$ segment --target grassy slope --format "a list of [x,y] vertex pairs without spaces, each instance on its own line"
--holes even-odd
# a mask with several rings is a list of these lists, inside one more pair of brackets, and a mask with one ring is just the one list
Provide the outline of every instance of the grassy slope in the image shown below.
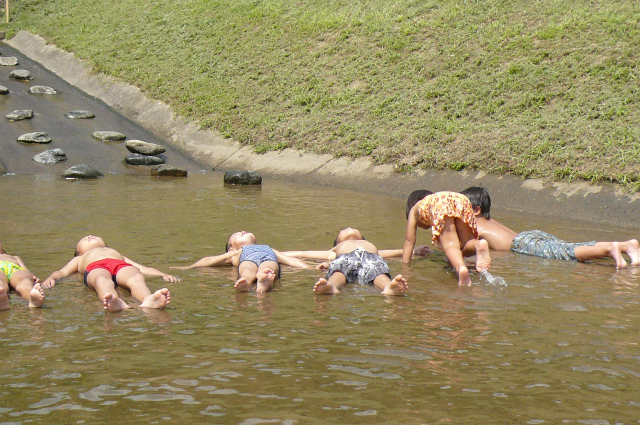
[[12,0],[12,24],[0,26],[9,33],[26,28],[91,62],[97,71],[113,75],[143,89],[149,96],[171,104],[177,112],[262,151],[290,147],[349,156],[369,155],[377,163],[393,163],[401,170],[423,167],[484,170],[499,173],[617,182],[640,191],[640,4],[630,1],[504,0],[333,0],[176,0],[171,2],[151,0]]

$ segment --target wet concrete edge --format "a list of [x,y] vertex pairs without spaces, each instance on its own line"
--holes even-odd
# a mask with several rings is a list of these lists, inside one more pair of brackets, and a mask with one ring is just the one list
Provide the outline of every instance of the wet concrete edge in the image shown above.
[[524,179],[514,176],[498,176],[476,171],[420,171],[404,174],[394,173],[392,165],[374,165],[367,159],[349,159],[301,152],[290,149],[257,155],[252,150],[213,131],[199,129],[196,125],[176,115],[167,104],[149,99],[137,88],[106,76],[91,73],[87,65],[72,54],[50,45],[41,37],[24,30],[5,42],[32,60],[41,64],[64,80],[90,95],[101,100],[114,109],[200,162],[220,171],[235,169],[251,169],[264,175],[298,182],[394,196],[405,198],[414,189],[445,190],[460,190],[470,185],[484,186],[490,191],[494,208],[501,210],[520,211],[539,216],[572,218],[619,227],[639,229],[640,223],[637,218],[640,211],[640,195],[630,195],[612,185],[594,185],[582,182],[576,183],[549,182],[542,179]]

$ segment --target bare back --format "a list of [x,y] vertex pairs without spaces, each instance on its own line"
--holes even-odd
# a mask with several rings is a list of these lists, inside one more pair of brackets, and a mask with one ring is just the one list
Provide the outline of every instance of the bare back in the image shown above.
[[90,250],[78,258],[78,270],[80,273],[84,273],[87,266],[93,262],[100,260],[107,259],[112,259],[125,260],[123,256],[119,252],[114,249],[107,247],[101,248],[95,248]]
[[511,244],[513,240],[517,235],[516,232],[493,219],[487,219],[483,217],[476,217],[476,223],[480,239],[485,239],[488,243],[490,248],[497,251],[510,251]]
[[345,240],[337,245],[334,249],[337,255],[348,253],[353,251],[357,248],[361,248],[371,253],[378,254],[378,248],[370,242],[366,240]]

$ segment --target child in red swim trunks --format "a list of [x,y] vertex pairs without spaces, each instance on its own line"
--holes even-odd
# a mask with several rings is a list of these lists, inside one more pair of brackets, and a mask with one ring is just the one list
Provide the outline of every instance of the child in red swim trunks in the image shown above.
[[471,285],[471,280],[463,256],[476,255],[476,270],[483,271],[490,267],[491,263],[488,244],[485,240],[479,240],[473,209],[467,197],[455,192],[441,192],[417,191],[409,197],[407,204],[407,216],[408,220],[406,238],[403,249],[403,261],[409,264],[416,241],[417,227],[432,230],[432,242],[435,247],[443,249],[448,260],[457,271],[460,285]]
[[53,287],[59,279],[66,277],[76,272],[84,273],[84,285],[94,290],[103,302],[105,310],[116,311],[131,308],[128,304],[118,296],[116,287],[121,286],[131,291],[132,296],[141,302],[140,308],[164,308],[170,301],[170,293],[167,288],[163,288],[152,294],[145,282],[144,275],[161,277],[167,282],[178,282],[180,279],[153,268],[143,266],[125,257],[114,249],[107,247],[103,239],[97,236],[90,235],[83,238],[77,243],[76,255],[70,262],[61,269],[51,274],[42,284],[45,288]]

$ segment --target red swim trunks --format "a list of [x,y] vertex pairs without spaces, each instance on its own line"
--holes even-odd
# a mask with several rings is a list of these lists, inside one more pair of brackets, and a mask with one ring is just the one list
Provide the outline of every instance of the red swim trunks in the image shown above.
[[96,269],[105,269],[111,273],[113,282],[117,287],[116,277],[117,273],[124,267],[132,267],[134,266],[120,259],[115,259],[108,258],[96,261],[89,264],[86,268],[84,276],[84,284],[88,286],[87,283],[87,277],[90,272]]

